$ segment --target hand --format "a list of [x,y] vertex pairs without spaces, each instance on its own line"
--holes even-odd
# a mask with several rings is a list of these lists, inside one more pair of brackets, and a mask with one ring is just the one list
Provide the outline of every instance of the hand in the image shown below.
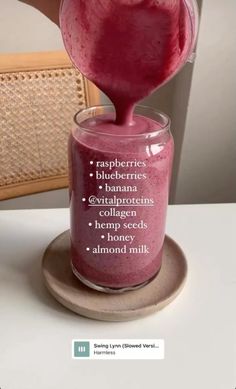
[[59,25],[59,18],[60,0],[18,0],[20,1],[27,4],[32,6],[40,11],[45,15],[51,20],[58,25]]

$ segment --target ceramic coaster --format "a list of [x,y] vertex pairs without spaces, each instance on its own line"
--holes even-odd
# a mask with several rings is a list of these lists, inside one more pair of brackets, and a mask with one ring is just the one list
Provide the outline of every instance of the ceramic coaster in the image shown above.
[[108,294],[96,291],[87,287],[78,280],[72,273],[69,249],[70,244],[69,231],[66,231],[53,240],[45,252],[42,264],[43,276],[47,287],[52,295],[64,306],[78,314],[89,318],[106,321],[123,321],[136,319],[160,310],[173,301],[183,288],[187,273],[187,263],[184,254],[178,245],[172,239],[167,236],[165,238],[163,254],[163,263],[160,271],[152,281],[141,289],[125,292],[121,294]]

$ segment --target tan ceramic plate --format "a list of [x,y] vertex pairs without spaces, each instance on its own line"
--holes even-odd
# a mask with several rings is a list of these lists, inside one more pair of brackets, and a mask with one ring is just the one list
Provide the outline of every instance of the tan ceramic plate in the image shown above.
[[43,276],[47,287],[52,295],[64,306],[80,315],[94,319],[106,321],[123,321],[136,319],[150,314],[160,310],[173,301],[183,288],[187,273],[187,263],[184,254],[178,245],[170,238],[166,236],[164,244],[162,268],[156,277],[147,285],[140,289],[119,294],[107,294],[95,291],[82,284],[73,274],[70,265],[69,245],[70,245],[68,230],[57,237],[48,247],[44,255],[42,264]]

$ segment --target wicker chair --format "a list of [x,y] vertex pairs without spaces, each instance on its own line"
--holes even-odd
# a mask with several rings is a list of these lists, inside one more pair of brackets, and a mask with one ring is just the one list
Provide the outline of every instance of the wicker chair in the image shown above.
[[81,75],[72,65],[65,52],[49,52],[47,53],[40,53],[0,55],[0,196],[0,200],[61,188],[68,187],[67,158],[67,139],[72,125],[75,112],[82,108],[99,103],[99,91]]

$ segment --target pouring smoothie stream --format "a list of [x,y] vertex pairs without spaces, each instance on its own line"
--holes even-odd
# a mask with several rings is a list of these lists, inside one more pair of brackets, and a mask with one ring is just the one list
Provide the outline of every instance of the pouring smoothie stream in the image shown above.
[[75,274],[81,281],[93,288],[106,292],[118,292],[143,286],[157,274],[161,266],[163,244],[165,233],[165,223],[173,155],[173,141],[170,131],[170,122],[167,116],[151,108],[137,107],[137,102],[165,83],[178,72],[191,55],[195,44],[197,27],[197,13],[194,1],[186,0],[89,0],[64,0],[62,3],[60,21],[65,46],[74,64],[85,76],[96,84],[113,102],[114,106],[95,107],[76,114],[76,127],[72,132],[69,145],[71,219],[71,243],[72,267]]

